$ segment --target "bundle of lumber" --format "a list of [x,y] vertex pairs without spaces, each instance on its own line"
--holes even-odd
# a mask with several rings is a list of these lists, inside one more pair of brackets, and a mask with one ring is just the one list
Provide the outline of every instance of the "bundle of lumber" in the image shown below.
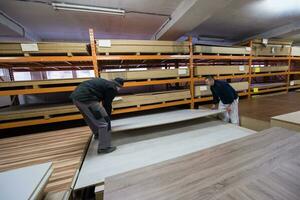
[[290,83],[291,86],[296,85],[300,85],[300,80],[291,80]]
[[276,83],[254,83],[250,85],[252,86],[249,86],[253,89],[255,88],[262,89],[267,89],[271,88],[284,87],[286,86],[286,83],[280,82]]
[[52,162],[53,172],[45,189],[45,192],[53,192],[69,190],[72,188],[83,159],[91,137],[90,131],[88,127],[77,128],[48,132],[46,132],[2,139],[0,141],[0,172],[41,163]]
[[189,51],[189,43],[187,42],[165,41],[143,40],[97,40],[97,53],[107,53],[105,54],[113,53],[188,53]]
[[[209,96],[213,94],[212,93],[210,89],[207,85],[197,85],[199,86],[195,86],[195,97],[205,96]],[[231,86],[238,92],[244,91],[248,90],[249,86],[249,83],[247,82],[236,82],[234,83],[230,83]]]
[[300,56],[300,47],[297,47],[293,46],[291,51],[291,55],[294,56]]
[[246,47],[231,47],[213,46],[209,46],[197,45],[195,46],[194,47],[194,53],[198,53],[213,54],[221,54],[238,55],[249,55],[251,50],[252,49],[250,49]]
[[212,75],[220,75],[237,74],[247,74],[249,71],[249,66],[243,65],[239,66],[239,65],[218,66],[210,65],[212,66],[196,66],[194,72],[195,76]]
[[33,44],[25,43],[0,43],[0,55],[18,54],[22,54],[23,55],[27,53],[28,54],[33,54],[31,55],[38,54],[68,54],[66,55],[79,54],[88,55],[87,47],[87,43],[75,43],[55,42],[43,42],[39,43],[35,43]]
[[185,68],[181,69],[155,69],[139,71],[132,71],[112,72],[101,72],[100,74],[101,78],[108,79],[106,80],[111,80],[118,77],[122,78],[125,80],[143,80],[165,78],[174,78],[185,77],[189,76],[189,69]]

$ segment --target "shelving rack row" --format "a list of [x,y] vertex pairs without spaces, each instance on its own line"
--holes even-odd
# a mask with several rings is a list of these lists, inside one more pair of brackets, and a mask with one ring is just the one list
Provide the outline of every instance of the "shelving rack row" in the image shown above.
[[[75,70],[90,69],[94,70],[95,77],[112,78],[120,76],[126,79],[125,89],[130,92],[123,94],[123,102],[114,102],[113,115],[131,112],[181,105],[188,105],[193,109],[196,103],[209,101],[212,99],[210,91],[204,84],[204,75],[214,75],[216,79],[227,80],[239,92],[239,96],[245,96],[249,98],[254,95],[280,91],[287,91],[300,88],[300,82],[297,78],[300,74],[300,53],[297,49],[293,51],[288,42],[279,47],[275,46],[281,50],[287,50],[285,45],[289,46],[287,55],[277,55],[271,47],[270,55],[257,54],[259,41],[251,41],[244,46],[236,47],[218,47],[193,45],[191,40],[183,42],[161,41],[147,41],[101,40],[95,39],[93,30],[89,29],[90,43],[86,44],[82,43],[78,44],[70,43],[58,50],[53,47],[49,48],[47,43],[43,44],[43,52],[22,54],[24,53],[15,46],[9,56],[5,55],[7,49],[2,50],[0,45],[0,66],[9,69],[11,78],[13,78],[12,71],[18,71]],[[44,111],[35,107],[28,107],[4,108],[0,109],[0,129],[81,119],[81,116],[72,104],[62,105],[44,105]],[[89,79],[82,78],[78,79],[23,81],[0,82],[0,96],[8,96],[70,92],[80,83]],[[255,84],[256,81],[264,83],[264,79],[272,78],[283,81],[267,84]],[[144,68],[148,71],[130,71],[133,67],[137,69]],[[116,71],[116,69],[123,69],[126,71]],[[261,48],[264,50],[270,46]],[[24,116],[20,119],[16,116]]]

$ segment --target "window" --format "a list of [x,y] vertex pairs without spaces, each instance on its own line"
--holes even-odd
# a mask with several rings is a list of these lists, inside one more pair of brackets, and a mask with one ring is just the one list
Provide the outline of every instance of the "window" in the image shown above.
[[16,81],[22,81],[31,80],[31,73],[29,72],[13,72],[15,82]]
[[84,78],[95,77],[94,71],[92,70],[77,70],[76,73],[77,78]]
[[47,71],[47,79],[64,79],[73,78],[73,76],[72,71]]

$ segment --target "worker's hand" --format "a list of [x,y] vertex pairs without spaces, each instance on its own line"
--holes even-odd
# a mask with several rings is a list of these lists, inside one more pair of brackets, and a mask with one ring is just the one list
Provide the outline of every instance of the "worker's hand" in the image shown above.
[[116,97],[112,100],[115,101],[122,101],[124,99],[121,97]]
[[226,109],[227,112],[230,113],[232,111],[231,106],[227,106]]
[[211,108],[213,110],[217,109],[217,108],[216,104],[213,104]]

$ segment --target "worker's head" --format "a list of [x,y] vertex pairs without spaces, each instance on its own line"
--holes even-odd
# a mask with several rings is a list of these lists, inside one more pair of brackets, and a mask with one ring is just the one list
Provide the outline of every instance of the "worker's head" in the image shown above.
[[214,77],[212,76],[205,76],[205,83],[210,86],[213,86],[214,84]]
[[119,90],[123,87],[124,83],[124,79],[118,77],[113,80],[113,81],[116,85],[118,90]]

